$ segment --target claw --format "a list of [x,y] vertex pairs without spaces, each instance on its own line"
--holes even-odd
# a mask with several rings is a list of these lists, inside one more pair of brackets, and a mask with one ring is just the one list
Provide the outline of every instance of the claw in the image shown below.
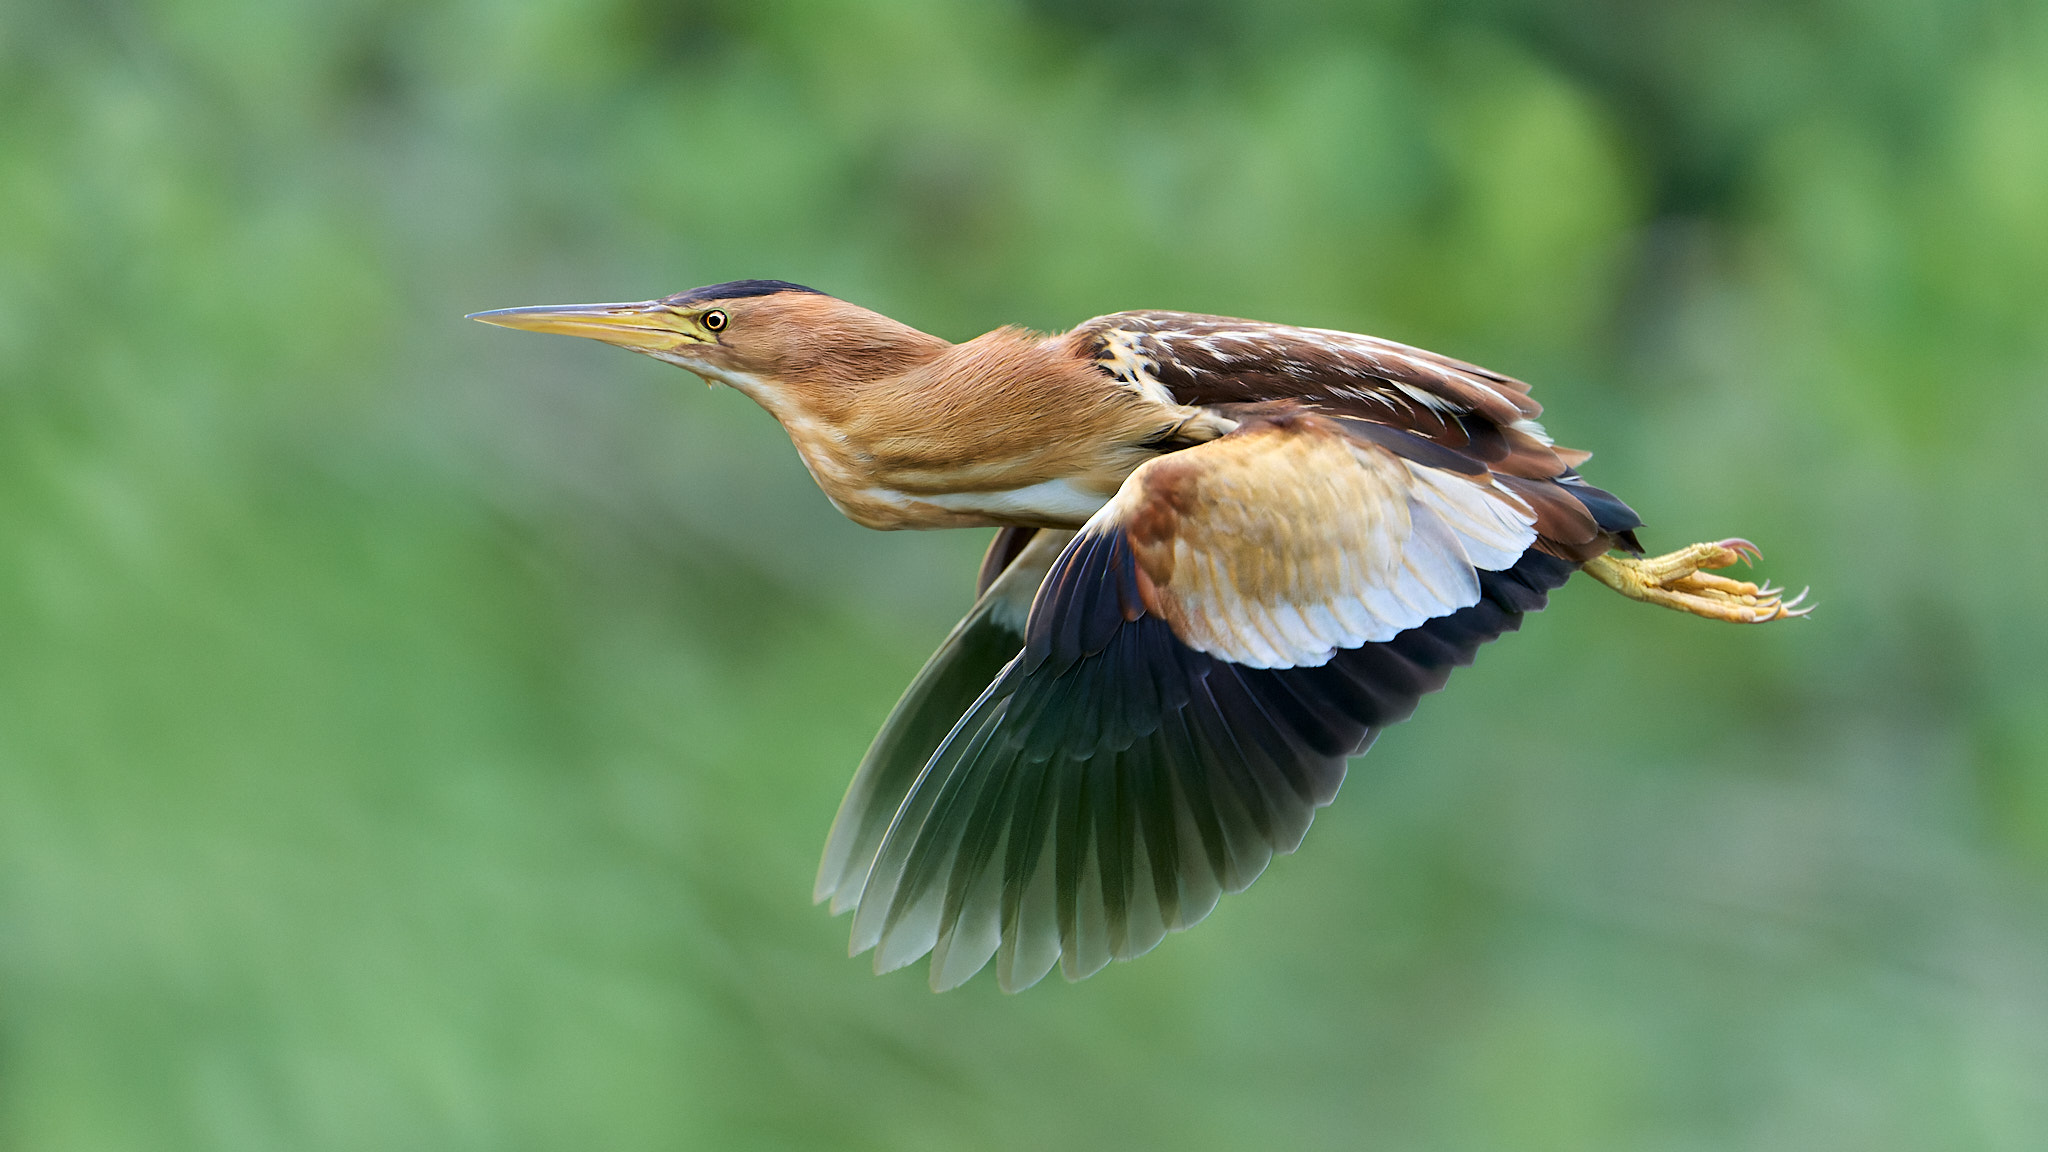
[[1757,605],[1755,622],[1768,622],[1773,620],[1804,617],[1813,611],[1814,605],[1801,606],[1811,588],[1803,588],[1799,594],[1788,600],[1775,596]]
[[1744,538],[1728,538],[1719,542],[1716,546],[1733,551],[1740,555],[1746,566],[1753,566],[1755,562],[1761,559],[1761,551],[1756,545]]

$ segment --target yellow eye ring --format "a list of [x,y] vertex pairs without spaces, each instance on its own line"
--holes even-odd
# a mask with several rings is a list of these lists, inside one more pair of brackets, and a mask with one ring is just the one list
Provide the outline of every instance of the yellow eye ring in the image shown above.
[[712,310],[702,315],[700,322],[706,330],[714,333],[724,330],[728,324],[728,315],[721,310]]

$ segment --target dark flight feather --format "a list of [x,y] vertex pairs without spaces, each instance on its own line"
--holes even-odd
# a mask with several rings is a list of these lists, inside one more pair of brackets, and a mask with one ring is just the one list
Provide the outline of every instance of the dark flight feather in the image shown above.
[[1273,856],[1296,848],[1317,809],[1335,797],[1348,757],[1364,750],[1381,728],[1404,718],[1486,642],[1517,626],[1574,567],[1534,548],[1507,571],[1481,573],[1481,601],[1379,643],[1341,651],[1322,667],[1254,670],[1188,649],[1138,604],[1132,552],[1121,533],[1081,536],[1054,567],[1039,594],[1024,646],[958,721],[909,791],[875,852],[853,927],[853,948],[877,948],[877,969],[888,970],[932,952],[934,987],[953,987],[995,958],[1002,987],[1014,991],[1037,981],[1057,962],[1070,980],[1140,953],[1205,916],[1220,893],[1249,885]]

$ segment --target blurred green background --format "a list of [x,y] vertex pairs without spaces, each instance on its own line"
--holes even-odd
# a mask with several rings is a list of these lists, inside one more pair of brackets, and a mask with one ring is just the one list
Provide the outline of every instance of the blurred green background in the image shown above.
[[[68,1],[0,5],[0,1148],[32,1150],[937,1149],[1896,1150],[2048,1148],[2048,62],[2048,6],[2038,2],[1076,0]],[[1011,321],[1051,329],[1117,308],[1172,307],[1363,330],[1432,347],[1532,379],[1562,442],[1598,451],[1587,473],[1641,509],[1653,549],[1741,533],[1822,607],[1806,624],[1741,630],[1647,609],[1579,581],[1377,745],[1303,846],[1195,931],[1080,985],[929,994],[921,967],[877,979],[807,893],[845,779],[895,695],[965,605],[984,533],[869,534],[836,516],[765,413],[647,358],[463,322],[483,307],[645,297],[742,276],[800,280],[957,340]]]

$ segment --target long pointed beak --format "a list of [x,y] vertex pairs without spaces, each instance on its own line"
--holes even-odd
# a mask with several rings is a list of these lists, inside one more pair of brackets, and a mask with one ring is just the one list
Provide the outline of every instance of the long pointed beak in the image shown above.
[[628,303],[608,303],[510,308],[469,314],[466,318],[497,326],[547,333],[558,333],[594,339],[639,352],[658,355],[705,342],[693,333],[691,320],[659,300]]

